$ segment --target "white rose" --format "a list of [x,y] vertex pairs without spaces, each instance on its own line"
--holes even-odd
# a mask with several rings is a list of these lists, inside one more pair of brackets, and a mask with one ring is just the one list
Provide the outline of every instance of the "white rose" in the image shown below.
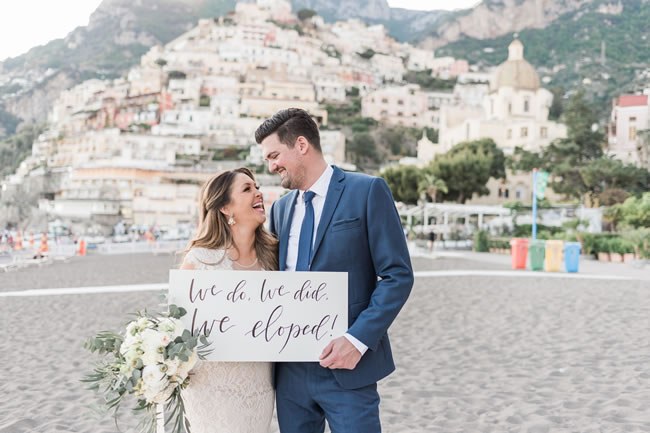
[[152,328],[155,324],[149,320],[149,319],[145,317],[141,317],[136,321],[136,325],[139,331],[142,331],[148,328]]
[[142,357],[144,365],[149,365],[155,362],[162,362],[164,358],[163,356],[164,350],[169,342],[169,336],[164,333],[151,329],[147,329],[142,332],[142,342],[141,347],[144,353]]
[[143,368],[142,375],[144,396],[148,402],[151,402],[157,395],[163,391],[168,384],[168,381],[165,374],[161,371],[160,366],[154,365],[148,365]]
[[170,377],[175,375],[177,373],[179,366],[181,362],[178,358],[173,358],[175,359],[166,359],[164,362],[167,368],[166,375]]
[[177,337],[181,336],[184,330],[184,326],[180,320],[173,318],[164,318],[159,321],[158,329],[168,334],[172,340]]

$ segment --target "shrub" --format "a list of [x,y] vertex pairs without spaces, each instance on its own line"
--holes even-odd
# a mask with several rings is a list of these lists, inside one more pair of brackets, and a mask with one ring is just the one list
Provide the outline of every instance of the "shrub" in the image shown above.
[[487,231],[483,230],[478,230],[474,235],[474,251],[479,252],[489,252],[489,236]]

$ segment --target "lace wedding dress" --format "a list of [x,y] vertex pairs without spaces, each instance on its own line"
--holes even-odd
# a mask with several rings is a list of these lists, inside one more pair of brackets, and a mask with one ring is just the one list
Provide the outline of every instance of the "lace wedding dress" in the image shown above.
[[[191,433],[268,433],[274,409],[274,390],[272,384],[272,364],[267,362],[224,362],[200,361],[191,372],[190,384],[183,392],[186,412],[190,425]],[[208,270],[238,270],[224,250],[214,250],[202,248],[193,248],[187,254],[185,261],[194,265],[195,269]]]

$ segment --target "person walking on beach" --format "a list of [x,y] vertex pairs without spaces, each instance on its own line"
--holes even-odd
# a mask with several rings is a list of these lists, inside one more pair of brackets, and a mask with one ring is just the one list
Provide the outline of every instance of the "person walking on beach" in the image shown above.
[[[181,269],[225,270],[278,270],[277,241],[263,226],[266,218],[262,195],[251,172],[244,167],[222,173],[206,182],[201,191],[199,206],[199,223],[197,234],[190,242]],[[272,380],[272,364],[268,362],[214,362],[200,361],[193,370],[190,384],[183,394],[187,418],[190,422],[192,433],[264,433],[269,431],[274,405],[274,392]]]
[[413,274],[406,241],[390,190],[381,178],[355,173],[348,173],[326,163],[322,153],[318,128],[311,116],[302,109],[291,108],[280,111],[260,125],[255,134],[271,173],[278,173],[283,187],[294,190],[274,203],[270,213],[270,231],[279,237],[279,269],[290,271],[327,271],[348,273],[348,332],[343,336],[332,340],[321,353],[320,362],[299,362],[277,363],[275,369],[277,412],[281,433],[322,433],[327,419],[331,432],[380,433],[378,381],[395,370],[387,331],[409,296],[413,283]]

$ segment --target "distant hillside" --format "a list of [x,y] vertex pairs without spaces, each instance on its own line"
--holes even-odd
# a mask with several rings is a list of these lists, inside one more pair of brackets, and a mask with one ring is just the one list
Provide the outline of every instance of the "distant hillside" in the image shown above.
[[[525,58],[540,71],[540,77],[548,77],[552,80],[545,87],[561,87],[567,90],[582,87],[595,98],[599,112],[603,117],[609,111],[611,98],[621,93],[639,90],[648,85],[650,80],[650,0],[627,0],[623,2],[593,1],[576,10],[563,15],[543,29],[529,29],[520,31],[518,35],[525,46]],[[482,40],[471,38],[462,39],[437,50],[437,55],[451,55],[467,59],[472,63],[484,66],[497,65],[507,58],[507,47],[514,35],[510,33],[500,37]]]
[[153,45],[167,43],[177,36],[195,26],[199,18],[218,16],[234,9],[235,0],[158,0],[154,2],[125,0],[104,0],[92,15],[88,26],[77,28],[64,38],[55,40],[43,46],[35,47],[25,54],[2,62],[2,68],[6,71],[21,69],[27,70],[71,67],[78,71],[109,76],[118,75],[131,65],[138,62],[140,57]]
[[292,0],[292,6],[295,12],[304,8],[314,10],[327,21],[331,22],[357,18],[369,24],[384,24],[389,34],[398,40],[407,42],[421,38],[430,33],[440,19],[451,12],[445,11],[418,11],[389,7],[387,0]]
[[443,17],[436,27],[430,27],[427,33],[422,36],[421,45],[427,48],[436,48],[464,38],[489,39],[525,29],[542,28],[546,27],[563,14],[577,10],[584,5],[595,0],[484,0],[472,9],[457,11]]

